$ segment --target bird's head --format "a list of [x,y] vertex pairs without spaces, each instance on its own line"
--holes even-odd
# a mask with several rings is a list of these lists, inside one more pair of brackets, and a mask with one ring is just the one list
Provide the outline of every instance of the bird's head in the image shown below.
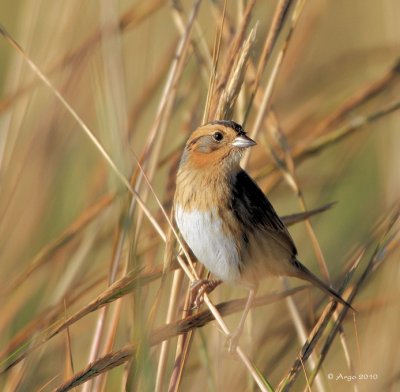
[[229,168],[239,167],[240,160],[243,154],[244,150],[256,144],[252,139],[248,137],[242,127],[233,121],[220,120],[208,123],[199,127],[192,133],[187,142],[182,157],[180,166],[190,165],[191,168],[196,169],[206,168],[216,166]]

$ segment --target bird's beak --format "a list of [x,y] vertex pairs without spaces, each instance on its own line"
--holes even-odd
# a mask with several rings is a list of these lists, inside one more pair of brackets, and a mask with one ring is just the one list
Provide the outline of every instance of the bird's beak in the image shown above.
[[244,134],[240,134],[240,135],[236,137],[233,141],[232,145],[235,147],[242,148],[248,148],[253,146],[257,144],[256,142]]

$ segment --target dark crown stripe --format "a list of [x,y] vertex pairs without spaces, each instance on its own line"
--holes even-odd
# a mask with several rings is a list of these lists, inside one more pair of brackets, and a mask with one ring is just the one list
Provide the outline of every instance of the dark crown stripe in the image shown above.
[[213,125],[218,124],[234,129],[238,135],[241,135],[246,133],[242,127],[242,126],[235,122],[230,120],[216,120],[209,123],[209,124]]

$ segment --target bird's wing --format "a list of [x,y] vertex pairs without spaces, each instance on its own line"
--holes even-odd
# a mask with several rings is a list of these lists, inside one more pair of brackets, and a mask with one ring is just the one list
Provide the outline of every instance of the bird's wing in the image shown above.
[[262,230],[295,257],[297,254],[297,250],[291,236],[286,227],[277,214],[270,202],[258,186],[244,170],[241,170],[235,177],[232,182],[232,198],[231,203],[233,212],[244,227],[247,232],[251,233],[257,230]]

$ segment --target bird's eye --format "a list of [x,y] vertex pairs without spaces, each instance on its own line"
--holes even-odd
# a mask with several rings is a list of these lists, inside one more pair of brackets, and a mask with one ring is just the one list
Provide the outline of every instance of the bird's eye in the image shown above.
[[214,133],[213,136],[214,140],[218,142],[219,142],[223,139],[224,135],[220,132],[218,131]]

